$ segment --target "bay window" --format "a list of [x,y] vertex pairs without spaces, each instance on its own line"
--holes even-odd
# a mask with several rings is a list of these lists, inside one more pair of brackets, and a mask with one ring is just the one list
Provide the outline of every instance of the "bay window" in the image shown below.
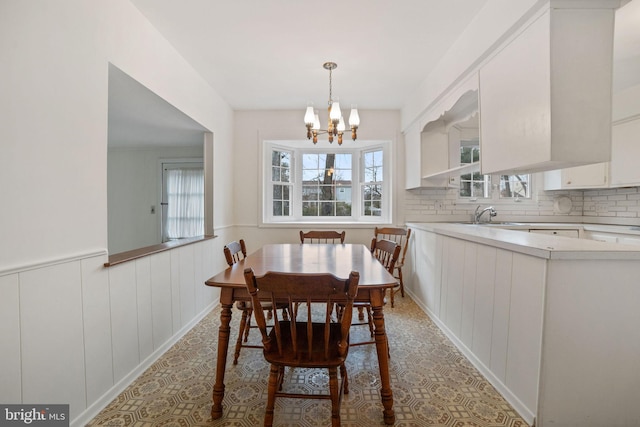
[[325,145],[311,146],[305,141],[266,141],[264,145],[263,162],[263,223],[325,223],[386,222],[390,221],[391,197],[389,142],[374,142],[358,141],[357,148]]

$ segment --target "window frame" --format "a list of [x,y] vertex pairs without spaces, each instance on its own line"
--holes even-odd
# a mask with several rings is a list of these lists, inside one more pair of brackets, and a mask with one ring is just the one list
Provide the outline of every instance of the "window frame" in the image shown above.
[[[456,181],[456,185],[457,198],[460,203],[468,203],[472,204],[481,203],[502,204],[521,203],[525,205],[533,204],[537,204],[537,193],[533,191],[537,185],[534,181],[537,181],[536,174],[533,173],[517,175],[528,175],[529,193],[529,197],[502,197],[500,193],[501,179],[502,175],[514,176],[510,174],[499,173],[495,174],[484,174],[480,171],[472,172],[459,175]],[[471,174],[471,181],[472,190],[474,182],[482,182],[486,189],[488,189],[488,193],[485,197],[479,196],[461,196],[462,176]],[[460,160],[461,167],[470,163],[462,163],[462,150],[466,148],[471,149],[471,154],[470,159],[473,164],[476,157],[479,162],[481,148],[479,139],[472,138],[461,142],[460,151],[461,149]],[[476,173],[480,174],[483,178],[482,180],[473,180],[473,175]],[[473,154],[477,152],[477,157]]]
[[166,180],[165,169],[201,169],[203,172],[204,189],[203,200],[205,206],[203,212],[203,227],[201,236],[206,235],[207,218],[206,209],[207,192],[206,187],[206,166],[203,158],[193,157],[170,159],[164,158],[158,159],[159,171],[159,203],[160,207],[159,224],[160,243],[177,240],[180,238],[168,238],[165,234],[165,226],[167,219],[167,207]]
[[538,205],[538,194],[536,190],[540,184],[539,181],[538,173],[520,174],[521,175],[529,175],[529,190],[530,198],[508,198],[500,196],[500,179],[502,175],[510,175],[508,174],[497,173],[499,174],[481,174],[489,177],[489,184],[490,194],[486,197],[466,197],[460,196],[461,179],[456,180],[457,185],[456,187],[457,201],[462,204],[466,203],[471,204],[484,204],[489,203],[499,205],[511,204],[516,203],[524,205]]
[[[284,224],[315,224],[319,225],[340,224],[350,225],[361,223],[371,224],[386,223],[391,223],[392,217],[393,195],[392,174],[393,162],[391,144],[389,140],[345,142],[342,146],[321,141],[314,145],[307,140],[264,140],[259,172],[261,195],[260,199],[262,203],[260,225],[265,226]],[[347,216],[308,217],[302,216],[302,177],[301,158],[303,153],[332,153],[352,153],[352,177],[351,192],[352,196],[351,215]],[[290,207],[290,216],[273,216],[273,190],[271,178],[271,163],[273,150],[287,151],[291,153],[291,172],[290,176],[293,189]],[[381,150],[383,154],[383,189],[382,210],[380,216],[365,216],[363,194],[364,176],[363,157],[364,152]]]

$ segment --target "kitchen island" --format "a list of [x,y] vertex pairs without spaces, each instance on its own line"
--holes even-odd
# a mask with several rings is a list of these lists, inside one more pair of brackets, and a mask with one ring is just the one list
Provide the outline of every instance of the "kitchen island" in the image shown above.
[[497,226],[443,223],[409,223],[413,234],[405,283],[408,292],[453,342],[492,383],[528,422],[537,426],[623,426],[640,425],[640,405],[636,403],[640,390],[640,246],[529,232]]

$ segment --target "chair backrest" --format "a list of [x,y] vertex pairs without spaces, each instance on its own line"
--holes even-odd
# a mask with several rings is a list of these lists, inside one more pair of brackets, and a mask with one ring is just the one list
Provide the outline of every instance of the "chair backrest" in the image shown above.
[[[231,266],[247,256],[245,243],[243,239],[240,239],[239,242],[235,241],[231,242],[224,246],[224,252],[226,260],[229,266]],[[242,254],[242,258],[240,257]]]
[[399,257],[401,249],[401,246],[391,240],[384,239],[378,240],[374,237],[371,243],[371,252],[383,265],[391,274],[393,274],[394,269]]
[[374,231],[375,238],[378,240],[385,239],[393,241],[401,246],[401,256],[398,261],[399,264],[404,264],[405,257],[407,252],[408,244],[411,234],[411,229],[407,228],[408,229],[397,227],[376,227]]
[[[252,299],[256,322],[261,332],[265,352],[275,351],[293,361],[303,359],[309,360],[314,357],[317,359],[319,354],[327,358],[338,353],[340,357],[345,357],[348,349],[348,336],[351,323],[353,301],[357,293],[359,278],[359,272],[351,272],[348,279],[340,279],[328,273],[316,273],[312,274],[296,273],[268,272],[264,276],[256,277],[252,269],[247,267],[244,271],[246,285]],[[278,303],[287,302],[290,314],[294,312],[294,304],[306,301],[307,313],[306,317],[298,315],[298,321],[282,321],[278,317],[278,313],[274,311],[274,327],[276,342],[272,342],[267,329],[267,325],[260,299],[269,301],[274,306]],[[329,331],[333,322],[330,315],[337,300],[346,307],[340,321],[340,336],[338,342],[331,342]],[[324,313],[312,312],[312,301],[317,311],[319,303],[325,303]],[[323,317],[322,322],[314,322],[313,314]],[[283,348],[291,352],[291,345],[293,350],[291,355],[283,354]],[[300,330],[301,323],[307,324]],[[283,336],[287,343],[283,346]]]
[[306,233],[300,230],[300,240],[304,245],[305,241],[309,243],[344,243],[346,232],[344,231],[341,232],[324,230],[325,231],[310,231]]

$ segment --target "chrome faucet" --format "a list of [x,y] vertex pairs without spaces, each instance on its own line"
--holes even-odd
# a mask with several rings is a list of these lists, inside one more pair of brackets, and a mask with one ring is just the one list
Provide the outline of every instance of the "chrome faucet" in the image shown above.
[[488,222],[491,222],[491,218],[497,216],[497,212],[495,210],[493,206],[491,206],[487,207],[480,211],[481,205],[478,205],[476,209],[475,208],[474,219],[474,224],[479,224],[482,216],[485,212],[489,211],[489,218]]

